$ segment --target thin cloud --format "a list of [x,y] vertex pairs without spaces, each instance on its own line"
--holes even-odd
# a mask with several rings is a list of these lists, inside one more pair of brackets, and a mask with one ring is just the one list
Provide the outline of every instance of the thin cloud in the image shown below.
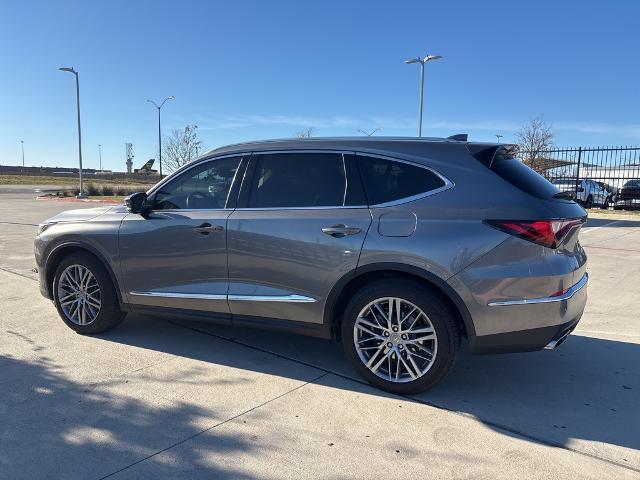
[[[324,130],[339,130],[356,131],[360,128],[382,128],[388,132],[397,131],[409,134],[415,130],[418,118],[377,116],[363,117],[341,116],[324,117],[285,115],[237,115],[208,120],[202,120],[198,127],[202,130],[225,130],[264,126],[281,126],[299,128],[313,127]],[[526,122],[520,123],[512,121],[486,119],[488,120],[456,121],[441,120],[431,121],[425,121],[424,128],[430,130],[440,130],[456,132],[464,132],[475,131],[495,133],[514,133]],[[602,123],[552,122],[553,128],[559,131],[565,131],[614,136],[618,138],[640,138],[640,125],[633,124],[627,125],[618,125]]]
[[620,125],[600,123],[588,123],[566,122],[559,122],[554,125],[558,130],[564,130],[584,133],[615,136],[621,138],[631,138],[640,139],[640,125]]

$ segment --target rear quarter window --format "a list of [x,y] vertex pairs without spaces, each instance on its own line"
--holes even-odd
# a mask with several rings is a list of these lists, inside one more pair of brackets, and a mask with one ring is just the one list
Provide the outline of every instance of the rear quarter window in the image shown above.
[[412,164],[364,155],[357,155],[358,163],[369,205],[378,205],[405,199],[433,191],[445,186],[444,180],[427,168]]
[[494,160],[490,168],[495,173],[510,183],[517,188],[537,198],[548,199],[559,193],[559,189],[544,177],[527,166],[519,160],[515,158]]

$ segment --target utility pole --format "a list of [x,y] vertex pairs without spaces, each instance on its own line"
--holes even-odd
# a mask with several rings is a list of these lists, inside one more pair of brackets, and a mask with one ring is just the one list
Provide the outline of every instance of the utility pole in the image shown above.
[[499,144],[502,141],[499,139],[503,138],[503,135],[499,134],[495,134],[495,135]]
[[22,172],[24,175],[25,161],[24,146],[24,142],[23,140],[19,141],[21,142],[22,158]]
[[101,149],[101,144],[98,145],[99,149],[99,170],[102,171],[102,166]]

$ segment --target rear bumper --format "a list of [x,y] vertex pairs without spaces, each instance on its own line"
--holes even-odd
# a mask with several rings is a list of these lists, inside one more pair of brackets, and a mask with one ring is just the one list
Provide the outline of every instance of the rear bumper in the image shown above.
[[582,316],[586,304],[587,294],[586,289],[589,274],[585,273],[579,282],[566,291],[563,295],[514,301],[489,303],[488,307],[495,310],[495,315],[501,318],[526,319],[527,328],[486,335],[474,335],[469,338],[471,352],[475,354],[522,352],[546,349],[553,349],[560,345],[573,330]]
[[537,351],[544,349],[554,349],[560,345],[576,327],[582,314],[581,312],[577,317],[570,321],[559,325],[538,328],[499,334],[479,336],[474,336],[469,338],[470,351],[474,354],[485,354],[508,353]]

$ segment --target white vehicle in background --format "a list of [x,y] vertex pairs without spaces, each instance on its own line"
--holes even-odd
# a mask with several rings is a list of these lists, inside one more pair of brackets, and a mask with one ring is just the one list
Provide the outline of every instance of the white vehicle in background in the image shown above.
[[610,200],[610,192],[599,183],[590,179],[583,179],[578,181],[574,178],[565,178],[552,179],[552,183],[568,198],[574,199],[577,202],[587,208],[598,206],[602,208],[608,208]]

